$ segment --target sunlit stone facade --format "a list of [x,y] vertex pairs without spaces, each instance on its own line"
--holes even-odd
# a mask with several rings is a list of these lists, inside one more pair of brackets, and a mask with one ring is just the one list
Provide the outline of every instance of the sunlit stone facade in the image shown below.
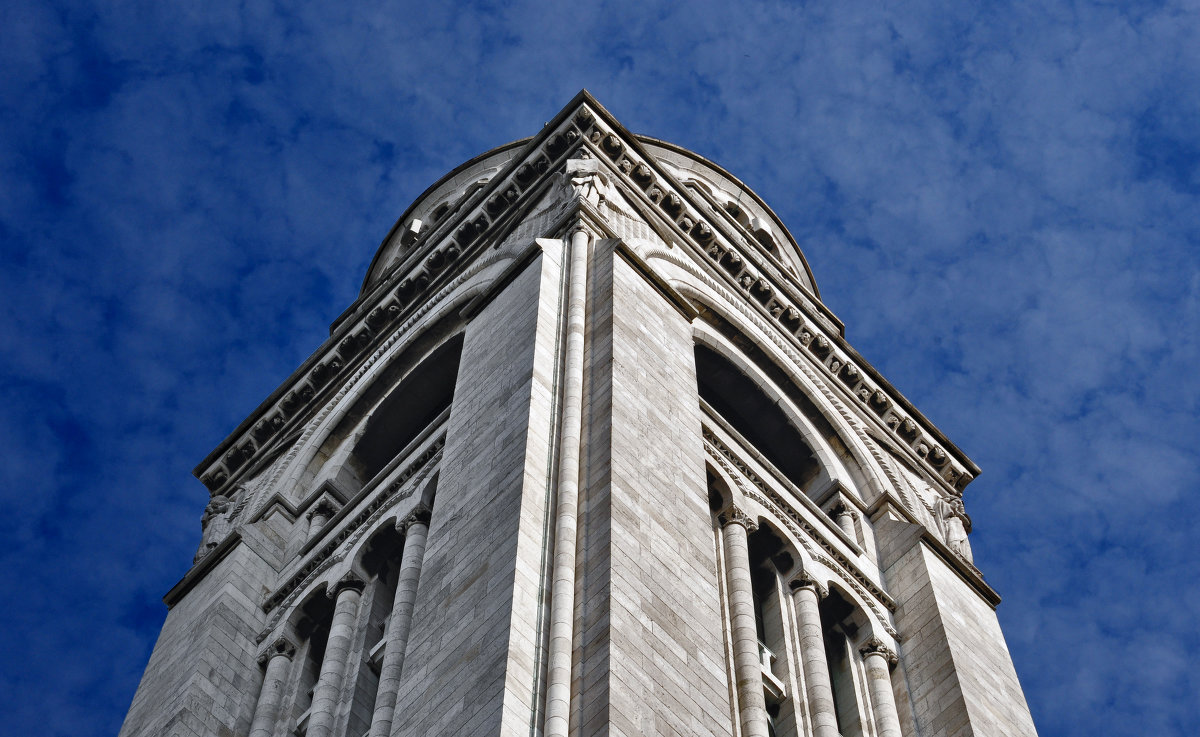
[[972,564],[961,494],[979,469],[846,343],[840,321],[823,305],[805,258],[783,225],[758,197],[718,166],[673,145],[632,135],[583,92],[533,138],[498,148],[453,170],[412,205],[382,244],[356,301],[332,326],[331,337],[195,470],[212,494],[194,567],[165,597],[170,611],[121,735],[349,736],[662,735],[904,737],[1035,734],[995,613],[997,596]]

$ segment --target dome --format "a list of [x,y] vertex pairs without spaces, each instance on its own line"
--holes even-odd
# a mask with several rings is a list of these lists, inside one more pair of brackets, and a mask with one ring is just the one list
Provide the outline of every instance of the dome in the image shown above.
[[[765,249],[782,269],[787,272],[812,296],[819,299],[819,293],[809,265],[795,240],[778,217],[757,194],[724,169],[694,152],[667,142],[644,136],[631,136],[669,173],[695,197],[708,203],[709,209],[718,210],[741,226],[742,231]],[[457,206],[485,187],[495,176],[505,174],[510,165],[520,158],[533,139],[527,138],[506,144],[479,155],[460,165],[433,184],[408,207],[385,237],[368,270],[362,288],[363,295],[407,252],[409,246],[423,233],[455,210]]]

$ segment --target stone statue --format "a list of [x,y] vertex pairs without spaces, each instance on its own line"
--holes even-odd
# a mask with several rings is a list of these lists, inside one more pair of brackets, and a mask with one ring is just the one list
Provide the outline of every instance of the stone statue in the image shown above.
[[599,162],[591,158],[581,159],[569,159],[566,164],[566,173],[570,187],[574,196],[587,200],[593,205],[598,207],[607,200],[607,181]]
[[229,530],[228,512],[231,506],[230,500],[226,496],[218,494],[212,497],[206,508],[201,521],[202,531],[202,538],[198,549],[194,557],[193,564],[198,563],[219,544]]
[[971,527],[971,519],[966,513],[961,498],[953,497],[948,499],[939,496],[935,504],[935,510],[939,527],[947,546],[954,552],[969,562],[973,562],[972,556],[967,537]]

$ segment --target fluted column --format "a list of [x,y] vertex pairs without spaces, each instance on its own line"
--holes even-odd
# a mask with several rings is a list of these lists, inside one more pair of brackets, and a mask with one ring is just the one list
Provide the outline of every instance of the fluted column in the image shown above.
[[879,638],[872,638],[860,649],[866,668],[869,692],[877,729],[878,737],[902,737],[898,714],[889,670],[897,661],[896,655]]
[[249,737],[271,737],[277,724],[282,697],[289,666],[296,650],[295,645],[285,638],[278,638],[259,659],[259,665],[265,665],[265,675],[252,720]]
[[816,582],[807,578],[799,578],[790,583],[795,603],[800,644],[800,651],[805,679],[808,708],[813,726],[814,737],[839,737],[835,705],[824,641],[823,629],[820,617],[819,602],[821,595]]
[[328,737],[332,734],[337,707],[349,656],[361,595],[364,585],[362,580],[351,574],[340,580],[333,589],[333,594],[336,598],[334,613],[326,648],[314,694],[306,737]]
[[768,737],[768,722],[763,687],[762,670],[757,633],[748,547],[748,533],[758,528],[743,511],[735,507],[720,515],[722,541],[725,557],[736,686],[743,737]]
[[369,737],[388,737],[391,729],[412,617],[418,582],[427,539],[431,511],[426,505],[420,505],[398,524],[406,531],[396,592],[385,638],[384,652]]

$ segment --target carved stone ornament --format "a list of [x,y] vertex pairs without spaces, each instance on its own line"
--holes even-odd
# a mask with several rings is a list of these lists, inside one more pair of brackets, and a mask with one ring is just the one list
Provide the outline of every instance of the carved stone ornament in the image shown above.
[[970,519],[965,512],[965,508],[961,499],[956,497],[947,498],[939,496],[935,502],[934,510],[939,529],[947,546],[952,551],[969,562],[973,562],[972,556],[967,537],[971,524]]
[[607,195],[607,180],[603,175],[600,163],[593,159],[569,159],[566,163],[566,173],[570,186],[575,197],[586,200],[591,204],[598,207],[606,201]]
[[812,588],[816,593],[819,599],[824,599],[828,594],[828,590],[822,586],[815,580],[805,575],[801,575],[789,582],[789,588],[793,593],[804,588]]
[[328,598],[334,598],[340,594],[343,590],[353,590],[361,593],[365,587],[365,582],[354,573],[348,573],[335,583],[329,585],[327,592]]
[[720,514],[718,519],[721,527],[723,528],[731,524],[738,524],[744,527],[750,533],[755,532],[758,528],[757,523],[741,509],[735,506],[731,506],[725,511]]
[[431,519],[432,510],[428,505],[421,503],[416,506],[412,511],[397,523],[397,528],[406,534],[411,526],[415,524],[421,524],[428,526]]
[[875,654],[882,655],[890,666],[895,666],[898,662],[898,658],[895,652],[888,647],[883,641],[876,637],[872,637],[858,650],[864,657]]
[[229,531],[231,526],[228,521],[228,515],[231,505],[230,500],[226,496],[219,494],[211,497],[210,501],[205,510],[201,521],[202,531],[202,539],[193,560],[193,564],[198,563],[212,551],[221,541]]
[[333,517],[339,510],[329,498],[323,498],[315,504],[314,504],[305,517],[310,521],[316,516],[322,516],[328,519]]
[[276,640],[258,657],[257,661],[260,666],[265,666],[273,657],[280,656],[290,660],[294,657],[296,651],[296,647],[291,641],[284,637],[281,637]]
[[835,519],[843,515],[850,515],[852,518],[856,516],[851,506],[845,503],[845,501],[840,500],[832,506],[829,511],[830,516]]

